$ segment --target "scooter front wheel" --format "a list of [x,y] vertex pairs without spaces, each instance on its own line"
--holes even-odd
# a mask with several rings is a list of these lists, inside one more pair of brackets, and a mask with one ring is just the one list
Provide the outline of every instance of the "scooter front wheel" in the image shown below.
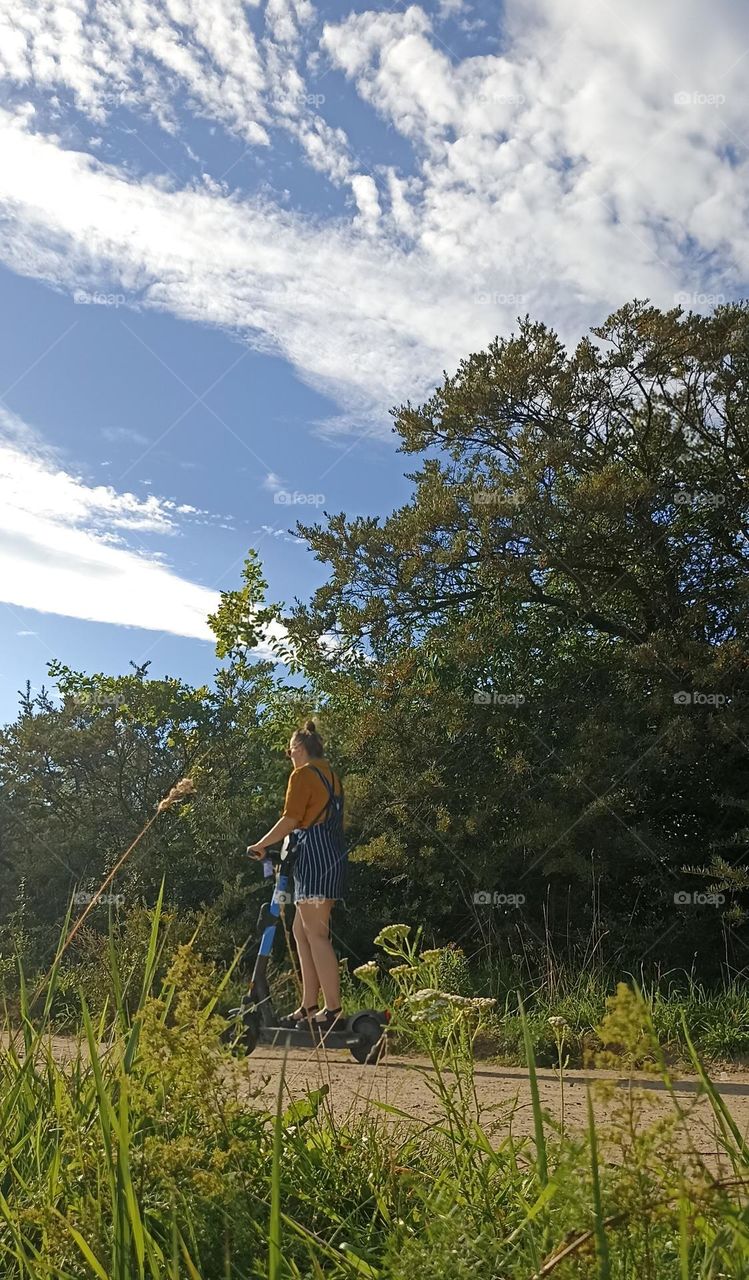
[[382,1025],[375,1018],[369,1017],[363,1017],[357,1020],[353,1029],[359,1038],[359,1043],[350,1047],[352,1055],[356,1061],[362,1064],[376,1065],[385,1050],[385,1036]]
[[238,1016],[224,1031],[222,1038],[233,1052],[243,1048],[246,1054],[251,1054],[257,1046],[259,1039],[259,1016],[256,1011],[248,1009],[242,1009]]
[[247,1054],[251,1054],[256,1048],[258,1044],[260,1024],[259,1015],[255,1012],[246,1011],[243,1015],[243,1024],[244,1032],[241,1042]]

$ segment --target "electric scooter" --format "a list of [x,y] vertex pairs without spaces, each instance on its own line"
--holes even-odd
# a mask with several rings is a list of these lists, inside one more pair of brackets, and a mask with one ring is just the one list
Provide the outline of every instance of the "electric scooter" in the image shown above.
[[252,1053],[259,1044],[301,1048],[348,1049],[357,1062],[375,1065],[385,1048],[385,1032],[389,1019],[389,1012],[364,1008],[347,1017],[342,1015],[334,1030],[318,1032],[312,1019],[303,1020],[293,1028],[279,1026],[267,980],[267,968],[280,918],[282,904],[292,903],[292,895],[289,890],[296,853],[294,834],[284,839],[280,854],[269,856],[266,860],[265,872],[269,877],[275,873],[275,886],[271,901],[261,907],[257,925],[260,941],[248,992],[242,999],[240,1007],[229,1011],[230,1027],[227,1038],[234,1047],[242,1046],[247,1054]]

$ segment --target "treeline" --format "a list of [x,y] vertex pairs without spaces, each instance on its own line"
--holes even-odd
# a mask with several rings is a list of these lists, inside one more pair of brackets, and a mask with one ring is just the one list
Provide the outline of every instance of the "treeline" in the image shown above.
[[[210,689],[150,678],[144,666],[123,677],[80,674],[50,663],[51,692],[22,699],[17,720],[0,734],[0,922],[5,940],[22,932],[30,950],[49,951],[73,893],[92,892],[177,778],[190,773],[198,785],[193,800],[159,819],[113,886],[123,910],[154,897],[164,876],[168,901],[177,912],[210,912],[216,949],[227,953],[251,931],[258,880],[242,851],[278,814],[288,766],[281,747],[302,716],[316,711],[346,786],[352,859],[351,895],[336,924],[343,949],[366,958],[370,939],[385,920],[425,921],[436,941],[451,939],[498,964],[506,955],[652,967],[686,966],[706,977],[747,964],[745,915],[749,726],[748,586],[749,310],[726,305],[707,318],[633,302],[567,352],[552,330],[526,319],[516,334],[463,361],[426,404],[393,411],[401,452],[417,456],[411,501],[384,519],[327,515],[325,524],[297,528],[329,575],[311,600],[287,611],[267,603],[260,566],[250,553],[239,590],[224,593],[212,622],[220,665]],[[275,645],[288,670],[252,657],[270,622],[282,622],[287,636]]]

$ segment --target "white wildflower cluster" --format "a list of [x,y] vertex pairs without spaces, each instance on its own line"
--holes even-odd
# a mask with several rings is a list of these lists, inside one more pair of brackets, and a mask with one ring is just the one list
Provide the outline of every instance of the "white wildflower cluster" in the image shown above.
[[363,981],[376,978],[378,967],[374,960],[363,964],[355,968],[352,972],[358,978]]
[[431,1022],[438,1021],[450,1006],[450,995],[431,988],[424,988],[408,997],[406,1002],[413,1021],[418,1022]]
[[480,1015],[495,1007],[495,1000],[486,998],[465,997],[457,994],[444,992],[430,988],[425,988],[406,998],[413,1020],[418,1022],[437,1021],[448,1010],[452,1008],[464,1014]]
[[495,1007],[496,1001],[490,998],[467,997],[456,994],[449,994],[448,997],[450,1004],[466,1013],[471,1013],[480,1015]]
[[390,954],[397,954],[401,947],[411,932],[411,926],[404,924],[391,924],[384,927],[374,939],[374,944],[381,947]]

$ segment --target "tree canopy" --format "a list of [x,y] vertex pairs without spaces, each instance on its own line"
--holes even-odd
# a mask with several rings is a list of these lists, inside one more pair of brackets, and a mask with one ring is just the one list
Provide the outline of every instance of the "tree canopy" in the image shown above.
[[[725,305],[706,317],[634,302],[622,308],[568,352],[552,329],[525,318],[516,333],[465,359],[422,406],[403,405],[392,412],[400,452],[417,457],[411,501],[382,518],[334,514],[296,531],[327,570],[326,584],[288,610],[269,604],[257,556],[250,554],[239,588],[225,592],[211,620],[221,666],[213,688],[191,689],[178,680],[151,680],[143,667],[124,677],[86,676],[55,662],[49,670],[58,693],[22,701],[18,720],[0,734],[0,892],[10,913],[22,881],[44,921],[63,914],[71,887],[99,879],[175,778],[197,767],[201,782],[195,801],[155,832],[147,853],[127,874],[130,894],[152,894],[166,870],[173,900],[194,907],[225,894],[240,915],[239,848],[278,815],[286,769],[280,748],[289,729],[311,710],[318,714],[345,782],[354,870],[349,936],[358,948],[394,908],[427,921],[431,932],[492,947],[508,937],[610,947],[632,960],[743,964],[746,944],[742,898],[748,826],[749,662],[747,655],[747,465],[749,458],[749,309]],[[269,635],[290,676],[253,652]],[[722,905],[682,900],[712,886],[726,898]]]

